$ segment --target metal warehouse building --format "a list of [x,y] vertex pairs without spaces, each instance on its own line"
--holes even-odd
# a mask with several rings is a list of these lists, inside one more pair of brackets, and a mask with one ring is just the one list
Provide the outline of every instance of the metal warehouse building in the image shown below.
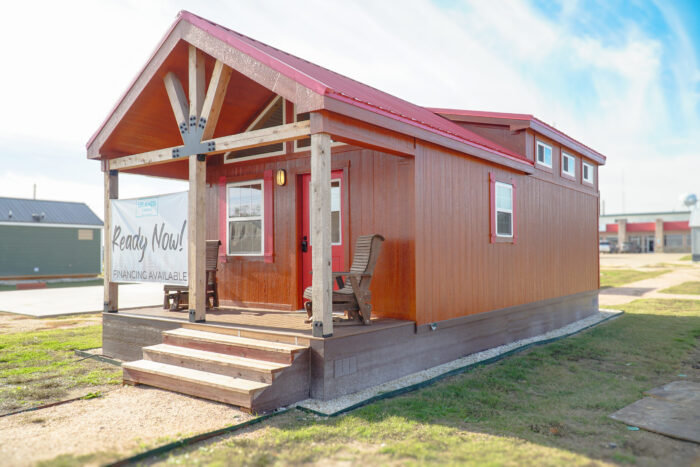
[[101,273],[101,230],[103,223],[85,203],[8,198],[0,198],[0,279],[16,279],[90,277]]

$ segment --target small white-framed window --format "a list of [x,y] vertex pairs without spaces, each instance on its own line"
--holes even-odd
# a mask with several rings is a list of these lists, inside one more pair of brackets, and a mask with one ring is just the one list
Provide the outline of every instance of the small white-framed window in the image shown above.
[[[311,138],[309,137],[294,141],[294,150],[295,152],[307,150],[310,150],[311,142]],[[306,121],[310,120],[310,113],[306,112],[298,114],[296,112],[296,106],[294,106],[294,122]]]
[[575,157],[567,153],[562,152],[562,173],[571,177],[576,177],[575,161]]
[[342,192],[341,187],[341,179],[331,179],[331,241],[332,245],[342,245],[342,236],[341,195]]
[[546,167],[551,168],[552,166],[552,147],[542,142],[537,141],[536,146],[536,159],[537,163]]
[[[285,99],[280,96],[276,96],[263,110],[250,125],[246,128],[246,132],[279,126],[286,123]],[[224,162],[228,163],[274,156],[284,155],[286,152],[285,142],[281,142],[258,147],[227,152],[224,156]]]
[[513,237],[513,185],[500,182],[495,182],[495,206],[496,228],[496,236],[509,238]]
[[264,188],[262,180],[254,180],[227,184],[227,254],[231,256],[260,256],[264,254]]
[[582,178],[584,182],[592,184],[594,183],[594,170],[593,165],[585,162],[582,162]]
[[[297,152],[310,150],[311,144],[311,138],[309,137],[294,141],[294,152]],[[299,122],[306,121],[310,120],[310,112],[296,113],[296,107],[294,104],[294,123]],[[333,147],[345,145],[345,143],[341,142],[335,141],[331,139],[331,146]]]
[[[341,197],[342,192],[341,179],[337,178],[333,178],[331,181],[331,245],[342,245],[342,195]],[[313,217],[313,213],[311,212],[309,221],[311,226]],[[312,240],[309,235],[309,244],[313,245]]]

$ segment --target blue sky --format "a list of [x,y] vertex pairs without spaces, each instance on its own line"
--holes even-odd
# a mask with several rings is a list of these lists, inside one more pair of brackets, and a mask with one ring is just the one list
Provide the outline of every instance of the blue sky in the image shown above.
[[[65,2],[16,2],[6,9],[13,19],[0,32],[2,43],[18,44],[7,51],[6,61],[17,71],[0,76],[5,110],[0,115],[0,196],[30,197],[34,182],[40,198],[84,200],[101,216],[102,212],[102,180],[98,164],[85,158],[84,145],[152,51],[180,9],[186,9],[255,38],[413,102],[428,106],[531,113],[608,156],[608,164],[600,170],[601,197],[607,212],[681,209],[679,195],[700,190],[700,3],[691,1],[531,1],[429,0],[332,2],[327,0],[237,2],[162,0],[145,2],[137,0],[69,0]],[[124,176],[120,194],[125,197],[187,189],[183,184]]]

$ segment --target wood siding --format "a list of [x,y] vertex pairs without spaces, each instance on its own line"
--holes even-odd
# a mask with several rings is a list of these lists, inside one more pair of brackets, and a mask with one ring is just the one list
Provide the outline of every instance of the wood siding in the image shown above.
[[[360,235],[379,233],[386,237],[372,284],[373,315],[411,320],[415,319],[414,206],[414,159],[394,156],[371,150],[344,146],[333,149],[332,170],[346,170],[347,206],[349,213],[349,226],[344,226],[343,236],[351,240],[346,245],[346,258],[351,262],[355,240]],[[307,152],[277,158],[224,165],[214,158],[207,169],[207,238],[220,238],[220,216],[219,212],[221,176],[227,183],[262,178],[265,170],[286,169],[288,182],[285,186],[274,186],[274,254],[272,262],[265,262],[263,257],[228,256],[218,269],[219,293],[223,304],[295,309],[300,309],[300,219],[299,202],[301,195],[298,184],[299,175],[309,172],[309,158]]]
[[[434,146],[418,144],[415,171],[416,209],[416,298],[417,320],[419,325],[598,289],[597,220],[598,196],[592,189],[579,191],[535,176],[525,176],[441,150]],[[515,204],[518,236],[516,243],[489,243],[490,225],[489,172],[494,172],[497,177],[513,179],[517,185]]]

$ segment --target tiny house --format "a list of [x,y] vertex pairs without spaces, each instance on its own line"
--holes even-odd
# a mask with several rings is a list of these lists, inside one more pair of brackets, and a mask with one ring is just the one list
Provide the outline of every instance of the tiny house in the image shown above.
[[103,223],[85,203],[11,198],[0,198],[0,280],[14,280],[92,277],[101,274],[101,234]]
[[[117,284],[106,275],[103,352],[134,363],[125,365],[125,381],[162,387],[262,410],[310,397],[328,400],[478,351],[553,330],[598,311],[598,171],[606,157],[532,116],[423,108],[183,11],[108,117],[87,144],[87,158],[100,161],[104,172],[106,213],[116,197],[120,172],[189,180],[189,305],[185,312],[160,309],[119,310]],[[369,325],[340,323],[333,316],[334,276],[352,266],[359,237],[378,233],[384,240],[371,279],[371,318]],[[217,273],[219,307],[208,307],[203,261],[206,240],[220,240]],[[304,323],[305,289],[313,298],[311,324]],[[254,354],[267,363],[232,361]],[[112,248],[105,248],[105,271],[110,271]],[[110,215],[106,214],[105,238],[110,238]],[[231,377],[226,382],[211,374]]]

